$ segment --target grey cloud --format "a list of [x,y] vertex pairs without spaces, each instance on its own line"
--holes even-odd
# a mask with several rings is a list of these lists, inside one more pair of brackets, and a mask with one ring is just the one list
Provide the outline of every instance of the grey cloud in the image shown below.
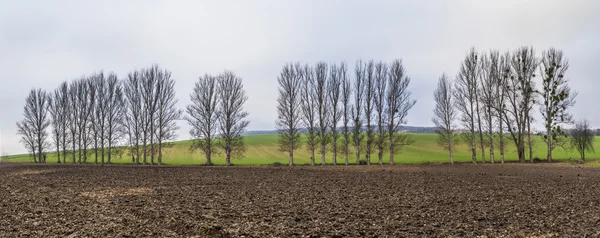
[[[0,95],[2,147],[8,153],[24,152],[15,133],[15,122],[20,119],[25,96],[33,86],[51,90],[61,82],[100,70],[113,71],[123,77],[131,70],[157,63],[174,73],[180,109],[189,103],[189,94],[198,76],[208,73],[216,74],[228,68],[244,78],[249,98],[247,105],[251,122],[249,129],[273,129],[275,119],[276,79],[283,64],[292,60],[305,63],[346,61],[352,67],[357,59],[390,60],[401,57],[412,80],[410,88],[418,101],[408,117],[409,125],[431,126],[432,94],[438,77],[444,72],[451,76],[455,75],[462,59],[472,45],[482,52],[491,49],[508,50],[523,45],[532,45],[539,51],[551,46],[561,48],[572,62],[568,77],[579,94],[574,112],[576,116],[588,118],[593,126],[600,127],[598,113],[594,109],[595,95],[592,90],[600,86],[594,70],[600,59],[598,47],[600,33],[595,23],[600,22],[600,3],[592,0],[558,1],[529,0],[465,1],[287,1],[265,0],[261,1],[103,1],[99,2],[69,1],[2,1],[0,12]],[[181,120],[180,139],[188,138],[188,126]]]

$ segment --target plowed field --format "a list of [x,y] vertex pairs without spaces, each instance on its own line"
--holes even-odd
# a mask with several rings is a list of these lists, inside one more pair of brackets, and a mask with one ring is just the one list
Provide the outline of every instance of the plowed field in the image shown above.
[[122,166],[0,164],[0,237],[26,236],[39,237],[144,237],[240,237],[422,237],[441,236],[445,237],[506,236],[511,237],[600,236],[600,168],[585,167],[562,164],[446,165],[356,166],[294,167],[192,167]]

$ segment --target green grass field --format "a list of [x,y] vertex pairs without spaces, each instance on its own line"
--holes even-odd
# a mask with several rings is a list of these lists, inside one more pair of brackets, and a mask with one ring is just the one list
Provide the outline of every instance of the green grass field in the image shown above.
[[[245,141],[247,146],[247,150],[244,158],[240,159],[234,159],[232,163],[237,164],[251,165],[270,164],[277,162],[284,164],[288,164],[288,154],[277,151],[277,135],[271,134],[266,135],[250,135],[245,137]],[[395,163],[426,163],[449,162],[448,153],[436,144],[437,134],[413,134],[414,144],[403,147],[401,151],[395,156]],[[190,141],[179,141],[174,143],[173,147],[163,150],[163,163],[168,164],[202,164],[206,162],[200,151],[191,152],[189,148],[190,146]],[[466,144],[462,143],[456,148],[455,155],[455,162],[471,162],[470,152]],[[305,146],[295,152],[294,157],[295,164],[310,164],[310,155]],[[541,138],[536,137],[534,143],[534,156],[542,159],[546,159],[546,147]],[[579,156],[576,150],[565,151],[563,148],[557,148],[552,155],[556,159],[561,159],[578,158]],[[516,150],[511,140],[506,140],[507,147],[506,156],[506,160],[517,160]],[[9,161],[16,162],[29,162],[33,160],[27,155],[14,155],[9,157]],[[131,163],[131,158],[126,152],[123,158],[113,158],[113,163]],[[218,164],[225,164],[223,154],[219,154],[213,157],[213,163]],[[52,163],[56,162],[56,155],[53,153],[48,153],[47,163]],[[594,153],[590,152],[585,154],[587,158],[600,158],[600,153]],[[337,162],[343,164],[345,155],[339,152]],[[332,152],[327,152],[327,163],[331,163],[332,159]],[[595,140],[595,147],[600,149],[600,140]],[[351,163],[356,161],[352,152],[349,159]],[[486,160],[489,160],[489,148],[486,148]],[[320,164],[320,155],[317,151],[316,160]],[[478,147],[478,161],[481,161],[481,153]],[[94,160],[93,154],[88,157],[88,162]],[[371,161],[377,162],[376,152]],[[499,153],[496,149],[496,160],[499,161]],[[384,162],[388,161],[387,153],[384,157]]]

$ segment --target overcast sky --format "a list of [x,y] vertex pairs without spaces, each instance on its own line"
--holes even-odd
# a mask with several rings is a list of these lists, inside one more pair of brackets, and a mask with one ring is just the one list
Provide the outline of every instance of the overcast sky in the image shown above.
[[[281,0],[263,1],[43,1],[16,1],[0,0],[0,121],[2,153],[23,153],[27,151],[19,143],[15,122],[21,119],[25,97],[33,87],[52,90],[61,82],[101,70],[115,72],[121,77],[130,71],[156,63],[172,72],[176,85],[179,107],[183,109],[189,102],[189,95],[198,76],[208,73],[217,74],[227,68],[242,77],[249,97],[246,105],[250,121],[249,130],[274,130],[276,116],[277,76],[285,62],[296,61],[313,64],[318,61],[335,62],[346,61],[352,68],[357,59],[391,60],[401,57],[411,79],[410,89],[418,102],[409,113],[408,125],[431,126],[433,101],[432,94],[439,76],[443,73],[454,76],[467,51],[473,46],[481,52],[491,49],[512,50],[522,45],[534,46],[538,53],[552,46],[563,50],[571,65],[567,75],[579,95],[573,111],[576,118],[587,118],[594,127],[600,127],[600,118],[597,89],[600,85],[598,69],[600,62],[600,0],[548,0],[448,1],[355,1],[344,0],[285,1]],[[189,139],[187,122],[180,121],[179,139]]]

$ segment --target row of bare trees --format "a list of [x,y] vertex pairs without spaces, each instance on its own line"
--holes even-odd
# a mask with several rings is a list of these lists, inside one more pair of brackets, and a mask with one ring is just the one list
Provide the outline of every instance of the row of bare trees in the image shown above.
[[[535,120],[534,109],[538,105],[544,124],[544,131],[540,133],[547,146],[547,160],[551,162],[554,149],[567,143],[564,126],[573,123],[572,115],[568,111],[575,103],[576,93],[569,86],[565,74],[569,66],[568,60],[564,57],[562,51],[552,48],[543,52],[541,56],[536,56],[533,47],[522,47],[511,52],[501,53],[495,50],[481,53],[472,48],[463,61],[458,74],[452,82],[445,74],[440,77],[437,88],[434,94],[435,104],[433,121],[440,136],[437,143],[448,150],[450,154],[450,161],[453,162],[453,147],[459,140],[459,136],[463,136],[469,144],[473,163],[477,163],[477,150],[479,145],[482,163],[486,162],[485,147],[489,148],[489,161],[495,163],[495,146],[497,141],[499,147],[500,161],[504,163],[505,138],[514,143],[518,153],[519,161],[524,162],[526,158],[526,147],[528,147],[529,161],[533,161],[532,136],[537,133],[532,131],[531,123]],[[541,89],[536,86],[537,78],[541,79]]]
[[358,60],[353,71],[349,76],[347,63],[331,64],[320,62],[313,66],[290,63],[284,65],[278,79],[278,113],[277,126],[279,134],[279,150],[289,153],[289,166],[294,165],[294,152],[304,144],[311,155],[311,164],[315,166],[316,152],[320,153],[321,164],[326,164],[326,155],[329,150],[332,154],[332,164],[336,166],[339,153],[344,157],[344,164],[348,165],[351,156],[355,157],[357,165],[361,163],[361,153],[364,152],[365,163],[370,165],[372,156],[376,153],[379,164],[383,164],[384,154],[389,154],[389,164],[394,164],[394,156],[401,146],[412,143],[412,139],[406,134],[399,131],[400,126],[406,123],[408,112],[417,102],[411,99],[411,94],[408,90],[410,79],[406,74],[401,60],[395,60],[390,63]]
[[132,163],[138,164],[142,163],[147,165],[149,157],[151,164],[162,164],[162,151],[166,141],[172,140],[176,138],[176,131],[178,127],[175,121],[181,119],[182,111],[174,106],[178,101],[175,96],[175,81],[171,77],[171,72],[165,69],[161,69],[158,65],[153,65],[148,68],[134,71],[129,73],[127,77],[123,82],[123,88],[125,104],[124,111],[123,130],[126,136],[132,158]]
[[185,118],[191,126],[190,134],[192,138],[192,150],[200,149],[204,153],[207,165],[212,165],[212,155],[218,153],[220,149],[224,152],[227,166],[232,165],[231,158],[242,158],[246,149],[242,135],[246,129],[250,122],[246,118],[248,114],[243,107],[248,98],[243,87],[242,79],[231,71],[226,71],[216,76],[208,75],[199,78],[190,97],[192,104],[188,105],[186,109],[187,114]]
[[[17,123],[18,133],[22,137],[21,141],[33,156],[35,162],[46,162],[46,153],[52,147],[56,149],[57,162],[66,163],[69,156],[72,163],[87,163],[92,151],[94,155],[94,163],[111,163],[112,156],[123,153],[123,146],[129,145],[133,163],[140,163],[140,156],[146,165],[148,157],[153,165],[156,157],[159,165],[162,161],[162,149],[165,141],[174,139],[177,127],[175,123],[181,116],[182,111],[175,108],[176,102],[174,87],[175,82],[171,77],[171,72],[154,65],[148,68],[131,72],[126,79],[119,80],[116,74],[100,72],[79,78],[70,82],[62,82],[57,89],[50,93],[37,89],[32,90],[26,100],[23,120]],[[52,144],[47,141],[49,128],[51,128]]]

